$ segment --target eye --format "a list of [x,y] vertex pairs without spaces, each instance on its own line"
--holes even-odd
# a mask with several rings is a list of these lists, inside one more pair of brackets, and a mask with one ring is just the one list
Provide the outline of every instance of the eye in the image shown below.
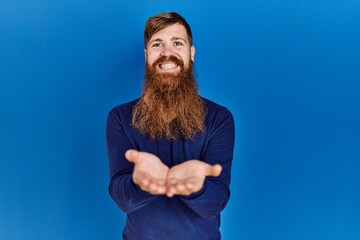
[[153,48],[157,48],[161,47],[161,43],[154,43],[152,46]]
[[173,45],[178,47],[179,46],[183,46],[184,44],[183,43],[179,41],[175,41],[174,43],[175,44]]

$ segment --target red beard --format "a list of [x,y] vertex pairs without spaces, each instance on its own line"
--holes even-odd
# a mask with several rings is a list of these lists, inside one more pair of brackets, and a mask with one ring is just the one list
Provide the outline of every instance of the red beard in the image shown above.
[[[204,132],[205,128],[204,124],[205,112],[203,100],[198,93],[198,89],[194,75],[192,62],[189,63],[189,67],[185,70],[183,62],[175,57],[171,56],[171,58],[161,57],[155,61],[151,67],[146,62],[146,67],[144,81],[144,87],[142,95],[137,103],[134,107],[132,117],[133,126],[140,131],[140,133],[148,135],[153,140],[158,138],[175,139],[181,137],[189,139],[193,139],[196,135]],[[158,73],[154,67],[165,60],[171,60],[180,66],[180,72],[175,74],[171,73]]]

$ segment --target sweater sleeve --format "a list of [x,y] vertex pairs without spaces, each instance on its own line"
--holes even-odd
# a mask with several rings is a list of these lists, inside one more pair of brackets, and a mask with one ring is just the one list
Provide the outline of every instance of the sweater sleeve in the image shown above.
[[134,145],[129,140],[125,133],[124,129],[125,127],[121,120],[120,114],[114,109],[109,112],[106,127],[106,136],[109,166],[110,175],[109,192],[113,200],[114,200],[121,210],[127,213],[137,210],[145,206],[157,197],[156,195],[152,195],[140,189],[132,180],[132,173],[134,168],[133,164],[127,161],[125,157],[125,152],[129,149],[136,149]]
[[222,171],[219,177],[206,177],[203,187],[199,192],[191,194],[190,196],[178,196],[185,204],[200,216],[207,219],[212,219],[219,215],[221,211],[225,208],[230,196],[230,190],[229,188],[231,176],[231,169],[233,154],[235,133],[234,126],[234,121],[231,113],[226,108],[214,121],[210,130],[211,134],[209,142],[202,160],[212,165],[215,164],[220,164],[222,167]]

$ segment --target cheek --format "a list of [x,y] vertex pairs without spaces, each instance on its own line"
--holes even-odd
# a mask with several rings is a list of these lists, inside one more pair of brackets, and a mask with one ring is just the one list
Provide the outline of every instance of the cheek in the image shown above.
[[183,55],[182,58],[183,61],[185,65],[189,65],[188,64],[191,60],[191,55],[187,53],[188,54]]
[[154,54],[148,54],[147,57],[148,60],[147,61],[150,65],[157,59],[157,55],[153,53]]

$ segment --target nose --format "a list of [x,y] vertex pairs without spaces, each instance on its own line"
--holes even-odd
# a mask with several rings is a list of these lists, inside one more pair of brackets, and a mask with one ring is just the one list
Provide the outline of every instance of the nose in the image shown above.
[[165,46],[160,54],[162,56],[168,57],[174,54],[173,53],[173,52],[171,48],[166,46]]

